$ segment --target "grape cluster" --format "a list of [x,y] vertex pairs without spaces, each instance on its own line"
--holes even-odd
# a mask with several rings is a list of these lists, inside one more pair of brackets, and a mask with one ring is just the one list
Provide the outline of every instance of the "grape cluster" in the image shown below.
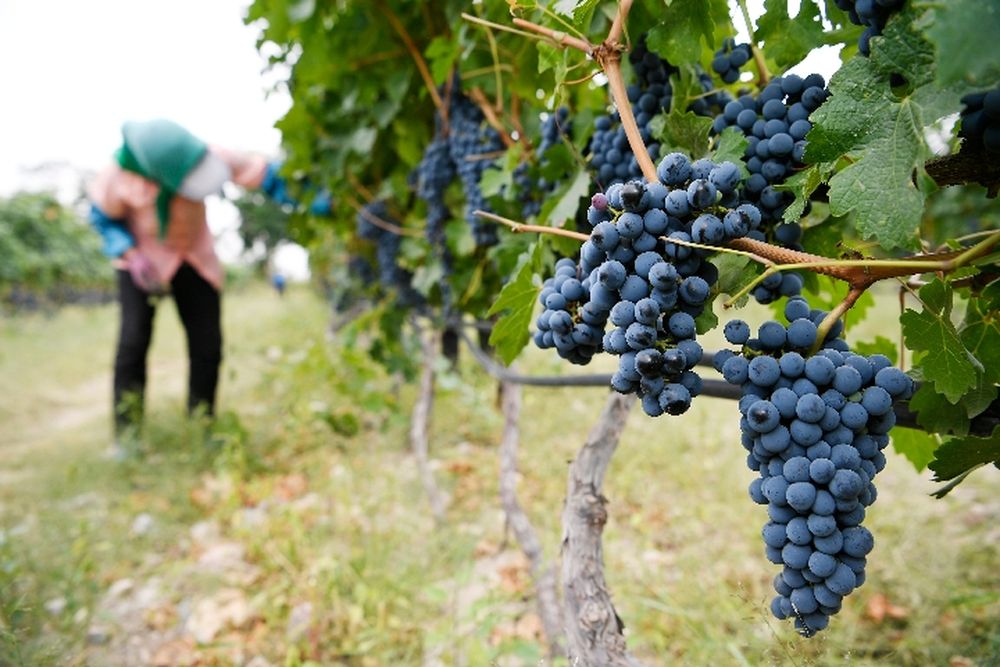
[[1000,152],[1000,86],[991,90],[979,92],[964,96],[961,100],[964,106],[961,115],[961,127],[959,133],[967,142],[983,146],[990,152]]
[[416,170],[417,186],[417,196],[427,203],[427,217],[425,231],[428,242],[435,247],[440,247],[444,239],[444,224],[450,217],[450,213],[445,203],[445,191],[456,175],[447,139],[438,137],[427,146]]
[[[679,69],[647,49],[644,35],[628,57],[638,81],[627,87],[627,94],[643,141],[652,160],[657,161],[660,155],[660,144],[652,141],[651,120],[662,112],[669,112],[673,93],[669,78]],[[588,148],[589,166],[596,174],[596,179],[604,187],[642,177],[641,168],[632,152],[617,112],[596,118],[595,131]],[[713,116],[715,109],[720,109],[731,99],[725,91],[717,91],[696,100],[688,108],[698,115]],[[698,78],[705,92],[713,91],[714,87],[711,76],[701,71]]]
[[804,166],[803,159],[806,144],[805,136],[813,128],[808,118],[828,97],[823,76],[812,74],[804,78],[791,74],[774,78],[756,97],[746,94],[725,105],[723,112],[715,118],[713,129],[718,134],[728,127],[737,127],[749,141],[743,159],[751,174],[742,196],[758,205],[766,221],[779,220],[793,197],[790,193],[777,190],[774,186],[783,183],[787,177]]
[[718,353],[713,362],[728,382],[741,387],[743,396],[740,401],[742,444],[748,452],[747,465],[760,475],[748,487],[753,502],[767,506],[769,519],[762,531],[767,559],[785,569],[774,580],[776,595],[771,604],[772,613],[779,619],[794,618],[797,631],[809,637],[828,626],[829,617],[840,610],[842,599],[865,581],[866,555],[873,549],[873,535],[860,524],[877,495],[873,480],[885,465],[889,430],[896,424],[893,401],[910,397],[914,382],[882,355],[864,356],[851,353],[839,335],[839,326],[830,331],[817,354],[808,354],[817,339],[817,325],[827,313],[811,309],[805,300],[797,296],[786,303],[787,327],[773,320],[762,325],[753,339],[748,324],[737,319],[725,324],[724,335],[731,344],[742,346],[741,354],[728,350]]
[[401,240],[400,235],[379,225],[380,220],[399,227],[398,222],[394,219],[384,200],[374,200],[364,206],[356,215],[356,233],[359,238],[375,242],[376,249],[376,262],[378,266],[379,281],[383,289],[389,292],[394,292],[399,305],[410,308],[419,305],[424,301],[422,295],[412,288],[412,273],[397,264]]
[[[701,378],[692,370],[704,354],[696,339],[696,319],[710,303],[711,289],[719,277],[716,267],[705,259],[710,252],[671,242],[676,241],[717,245],[746,235],[761,224],[760,214],[753,205],[739,203],[740,170],[734,163],[693,162],[680,153],[670,153],[657,166],[658,182],[649,184],[639,180],[615,185],[593,196],[586,216],[593,227],[589,239],[582,245],[577,266],[563,259],[552,282],[547,282],[540,297],[545,309],[536,322],[535,344],[543,348],[555,347],[562,357],[584,364],[600,349],[619,356],[619,367],[612,379],[612,388],[622,393],[638,393],[645,412],[651,416],[684,413],[701,390]],[[609,319],[613,327],[604,333]]]
[[859,51],[866,56],[870,55],[870,39],[881,34],[890,16],[901,9],[905,3],[905,0],[835,0],[836,6],[843,11],[847,12],[852,23],[861,26],[865,26],[865,30],[859,39],[858,44]]
[[[559,186],[559,181],[551,181],[538,175],[528,162],[523,162],[514,169],[512,176],[522,207],[522,218],[527,219],[540,213],[544,198]],[[560,107],[546,118],[541,127],[541,140],[535,153],[539,164],[545,164],[545,155],[549,148],[562,142],[564,136],[568,136],[571,131],[571,124],[568,107]]]
[[735,83],[740,78],[740,69],[751,59],[752,53],[750,44],[737,44],[733,38],[727,38],[720,49],[715,52],[711,65],[714,72],[719,75],[723,82],[727,84]]
[[543,311],[536,320],[537,329],[534,338],[535,344],[542,349],[556,348],[558,355],[574,364],[585,365],[601,350],[601,339],[609,314],[596,309],[589,304],[591,281],[589,276],[582,279],[580,267],[572,259],[562,258],[556,263],[554,276],[546,280],[539,295],[539,301],[543,307]]
[[495,224],[481,219],[472,213],[478,209],[490,210],[480,187],[480,180],[485,169],[493,165],[496,159],[488,156],[502,152],[505,147],[497,130],[486,123],[483,113],[473,101],[454,88],[450,100],[448,138],[449,150],[456,171],[462,183],[466,204],[466,220],[470,226],[477,246],[494,246],[498,241]]

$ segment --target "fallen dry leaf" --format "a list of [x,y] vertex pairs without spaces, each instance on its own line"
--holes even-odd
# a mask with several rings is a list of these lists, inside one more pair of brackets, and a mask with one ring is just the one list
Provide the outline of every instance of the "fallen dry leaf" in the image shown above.
[[144,610],[143,617],[145,622],[148,627],[152,629],[162,631],[174,626],[178,620],[177,609],[170,603],[161,606]]
[[868,600],[865,610],[865,615],[872,621],[877,624],[881,623],[887,618],[894,620],[904,620],[908,618],[908,610],[892,603],[885,594],[877,593]]
[[454,460],[456,461],[451,461],[445,464],[445,469],[450,473],[454,475],[459,476],[470,474],[476,469],[472,462],[465,460]]
[[308,481],[304,474],[298,473],[293,473],[279,478],[275,488],[274,495],[281,500],[285,501],[289,501],[304,494],[308,486]]
[[153,667],[194,667],[200,664],[201,658],[199,652],[194,649],[194,643],[189,639],[175,639],[158,646],[150,662]]

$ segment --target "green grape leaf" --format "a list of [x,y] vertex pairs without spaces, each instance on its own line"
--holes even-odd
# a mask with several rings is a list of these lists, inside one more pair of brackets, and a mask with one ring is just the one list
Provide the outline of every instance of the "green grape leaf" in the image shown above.
[[709,136],[712,125],[712,119],[697,115],[689,111],[680,111],[675,108],[668,114],[660,114],[651,121],[650,128],[653,137],[661,141],[661,152],[680,151],[696,159],[706,155],[709,147]]
[[822,40],[823,30],[819,8],[813,0],[803,0],[798,13],[793,19],[789,16],[787,0],[764,0],[765,13],[760,17],[755,34],[756,38],[763,41],[768,58],[774,60],[780,71],[800,62]]
[[494,166],[484,170],[480,181],[480,187],[482,194],[486,197],[492,197],[500,194],[503,192],[510,192],[513,186],[513,171],[505,168],[498,168]]
[[960,404],[968,418],[971,419],[982,413],[991,405],[998,395],[998,389],[996,385],[986,380],[983,373],[978,375],[978,380],[975,387],[963,395]]
[[449,37],[439,36],[432,40],[425,50],[425,54],[434,82],[440,85],[445,82],[455,63],[461,54],[462,47],[460,41]]
[[917,413],[917,424],[931,432],[947,434],[964,435],[968,433],[969,421],[964,412],[955,408],[944,396],[934,391],[933,386],[929,383],[922,383],[909,402],[909,408]]
[[938,279],[922,288],[918,294],[925,307],[921,312],[907,309],[900,318],[905,342],[909,349],[928,353],[922,360],[921,367],[926,380],[932,382],[938,392],[942,394],[953,404],[977,384],[977,372],[983,368],[980,362],[967,350],[950,318],[952,307],[952,288]]
[[828,219],[819,224],[804,229],[801,243],[806,252],[826,257],[835,258],[843,256],[845,251],[843,244],[844,236],[840,221],[833,219]]
[[813,192],[828,178],[833,169],[833,163],[822,163],[810,166],[786,179],[784,183],[777,185],[776,189],[788,191],[794,193],[795,199],[786,209],[782,219],[786,222],[797,222],[805,212],[805,206]]
[[523,263],[511,281],[507,282],[501,290],[496,301],[489,309],[488,315],[502,313],[495,325],[489,339],[497,354],[506,364],[510,364],[520,353],[527,344],[530,337],[529,329],[535,305],[540,289],[532,280],[542,245],[536,242],[533,250],[523,255]]
[[862,341],[853,343],[851,347],[854,352],[868,356],[876,354],[881,354],[893,360],[898,359],[898,349],[894,342],[883,336],[876,336],[873,341]]
[[854,211],[858,216],[856,225],[863,238],[876,238],[885,249],[901,247],[911,248],[916,246],[918,228],[924,205],[924,196],[912,182],[913,171],[921,161],[923,145],[922,130],[923,124],[918,115],[920,110],[910,103],[898,104],[890,134],[869,143],[858,160],[834,176],[830,182],[830,196],[831,213],[842,216]]
[[590,25],[594,13],[601,0],[559,0],[552,5],[553,10],[565,16],[572,17],[573,24],[579,29],[585,32]]
[[935,459],[929,464],[929,468],[935,472],[935,481],[945,481],[957,478],[982,465],[992,464],[1000,468],[1000,426],[997,426],[989,437],[983,438],[971,436],[950,439],[940,446],[935,453]]
[[737,127],[728,127],[721,134],[715,148],[713,159],[716,163],[721,163],[727,161],[731,162],[739,168],[743,177],[747,177],[749,173],[743,160],[744,153],[749,142],[743,133]]
[[[913,175],[922,165],[928,153],[924,139],[924,127],[956,108],[957,90],[943,90],[934,86],[934,49],[911,25],[916,12],[912,8],[902,12],[888,24],[884,36],[874,41],[870,58],[856,57],[846,63],[833,77],[830,83],[831,97],[811,116],[814,126],[807,138],[806,160],[810,162],[835,161],[846,155],[850,163],[830,180],[830,205],[833,215],[856,214],[855,224],[862,237],[874,239],[885,249],[916,247],[925,194],[914,185]],[[893,87],[901,79],[906,85]]]
[[562,85],[565,80],[568,69],[568,49],[558,48],[542,41],[538,41],[536,44],[538,52],[538,73],[542,74],[549,70],[553,71],[555,80],[554,87],[557,88]]
[[941,444],[938,437],[919,430],[900,427],[893,429],[891,436],[892,445],[896,452],[906,457],[914,466],[917,472],[923,471],[934,458],[934,453]]
[[714,33],[718,17],[728,17],[728,7],[725,0],[673,0],[660,14],[661,22],[647,32],[647,46],[673,64],[699,62],[701,55],[701,38],[704,37],[707,44],[714,47],[715,39]]
[[[567,181],[553,193],[549,197],[543,206],[539,219],[543,219],[548,226],[565,227],[567,221],[572,221],[575,217],[580,204],[581,198],[588,196],[591,188],[589,174],[585,169],[579,168],[572,179]],[[576,241],[578,248],[580,242]]]
[[923,22],[928,37],[936,47],[939,55],[937,63],[937,79],[943,86],[962,81],[983,88],[993,85],[1000,77],[1000,50],[993,48],[993,42],[1000,33],[1000,7],[997,3],[980,0],[949,0],[945,2],[925,2],[930,8]]
[[996,304],[990,304],[987,299],[974,298],[969,301],[966,314],[960,333],[960,337],[964,345],[981,363],[983,367],[984,380],[989,383],[1000,383],[1000,322],[995,313]]
[[[731,295],[735,294],[758,275],[758,263],[747,257],[730,253],[718,253],[709,260],[718,268],[719,276],[716,286],[717,293]],[[736,305],[742,307],[748,301],[745,295]]]
[[696,329],[697,334],[704,334],[715,329],[718,325],[719,319],[711,307],[704,309],[695,319]]

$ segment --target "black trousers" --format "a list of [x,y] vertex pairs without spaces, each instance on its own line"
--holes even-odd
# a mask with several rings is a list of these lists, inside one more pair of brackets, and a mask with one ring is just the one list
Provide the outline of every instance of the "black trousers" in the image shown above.
[[[215,397],[222,357],[221,302],[219,291],[202,277],[189,264],[182,264],[170,284],[172,295],[186,333],[189,362],[188,412],[201,409],[211,416],[214,412]],[[143,399],[147,376],[146,358],[152,337],[155,308],[148,293],[138,288],[127,270],[118,270],[120,314],[120,328],[114,368],[114,399],[116,432],[120,433],[125,428],[138,425],[142,417]]]

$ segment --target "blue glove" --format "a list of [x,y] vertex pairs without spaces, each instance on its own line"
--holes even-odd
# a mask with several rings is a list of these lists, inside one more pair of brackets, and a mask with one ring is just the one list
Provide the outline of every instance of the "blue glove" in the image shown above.
[[[261,184],[261,191],[273,201],[281,205],[298,206],[299,202],[288,194],[286,179],[280,176],[281,162],[272,162],[267,165],[264,178]],[[332,200],[328,191],[324,189],[317,191],[306,184],[305,190],[307,194],[310,190],[315,193],[309,208],[311,214],[321,216],[329,216],[332,211]]]
[[264,178],[261,184],[261,190],[273,201],[282,205],[290,205],[294,206],[298,203],[290,197],[287,192],[287,181],[278,174],[282,164],[276,162],[272,162],[267,165]]
[[91,226],[102,235],[103,242],[102,253],[109,257],[119,257],[127,250],[135,246],[135,241],[124,220],[112,219],[93,203],[88,216]]

